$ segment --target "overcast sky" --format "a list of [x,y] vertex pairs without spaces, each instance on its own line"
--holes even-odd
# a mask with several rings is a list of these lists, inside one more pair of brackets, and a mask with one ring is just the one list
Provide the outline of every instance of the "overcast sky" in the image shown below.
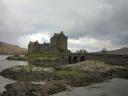
[[89,51],[95,51],[103,49],[101,48],[113,49],[123,47],[128,47],[128,0],[0,0],[0,41],[9,42],[7,43],[17,44],[22,47],[27,47],[28,42],[30,41],[39,40],[39,42],[49,42],[49,38],[56,32],[60,32],[62,29],[69,38],[69,49],[74,50],[81,49],[85,49]]

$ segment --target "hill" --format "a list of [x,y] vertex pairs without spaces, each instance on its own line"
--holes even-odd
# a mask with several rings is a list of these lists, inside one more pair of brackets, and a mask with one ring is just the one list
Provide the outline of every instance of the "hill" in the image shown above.
[[128,48],[126,47],[124,47],[122,48],[110,51],[107,51],[108,54],[119,54],[124,55],[128,55]]
[[20,46],[10,44],[3,42],[0,41],[0,55],[4,55],[17,54],[27,54],[27,49],[19,47]]

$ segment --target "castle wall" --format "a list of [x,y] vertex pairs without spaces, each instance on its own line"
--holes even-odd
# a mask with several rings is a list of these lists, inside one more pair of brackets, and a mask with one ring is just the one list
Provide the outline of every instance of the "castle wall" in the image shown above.
[[68,50],[67,46],[67,42],[68,38],[66,36],[65,37],[63,33],[59,33],[61,34],[54,34],[54,35],[50,40],[51,44],[55,45],[57,49],[61,52],[66,52]]
[[36,40],[36,42],[30,42],[28,45],[28,53],[37,52],[39,49],[39,44]]
[[57,44],[57,45],[61,52],[62,51],[67,51],[67,38],[63,38],[61,39],[60,39],[58,43]]

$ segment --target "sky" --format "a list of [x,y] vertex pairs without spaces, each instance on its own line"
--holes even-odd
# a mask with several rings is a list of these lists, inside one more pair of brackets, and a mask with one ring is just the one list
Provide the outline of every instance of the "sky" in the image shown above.
[[64,34],[69,37],[68,42],[68,48],[73,51],[81,49],[84,49],[88,51],[97,51],[102,49],[103,48],[107,48],[105,49],[110,50],[115,49],[123,47],[128,47],[128,0],[0,0],[0,41],[7,42],[7,43],[16,44],[22,47],[27,48],[27,45],[29,41],[33,41],[37,40],[41,43],[45,42],[49,42],[50,37],[55,33],[59,33],[60,31],[64,31]]

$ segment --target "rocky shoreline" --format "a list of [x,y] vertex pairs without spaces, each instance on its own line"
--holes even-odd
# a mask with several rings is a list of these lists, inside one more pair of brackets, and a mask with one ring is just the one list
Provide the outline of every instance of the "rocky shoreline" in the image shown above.
[[24,56],[16,55],[12,55],[14,56],[9,56],[5,59],[10,60],[23,61],[27,61],[27,57],[23,55]]
[[38,84],[34,84],[26,82],[19,82],[11,84],[9,84],[5,87],[7,91],[3,92],[2,96],[48,96],[52,94],[54,94],[58,92],[65,91],[66,89],[66,87],[64,81],[51,81],[49,82],[45,85],[46,84],[42,85]]
[[23,66],[19,65],[20,66],[11,67],[13,68],[8,68],[4,70],[1,72],[0,73],[1,75],[7,78],[19,81],[27,81],[31,82],[32,81],[39,82],[43,80],[44,80],[48,79],[47,80],[53,75],[51,73],[55,70],[52,68],[47,68],[39,67],[32,65],[27,65]]
[[[106,80],[112,79],[114,77],[122,77],[126,75],[127,77],[128,70],[124,67],[120,66],[116,66],[105,64],[101,61],[94,60],[92,61],[86,61],[70,65],[58,66],[60,67],[52,68],[47,68],[39,67],[31,65],[23,66],[18,66],[10,68],[3,70],[0,74],[5,77],[8,78],[13,79],[19,81],[16,83],[10,84],[6,86],[6,90],[8,90],[1,95],[3,96],[48,96],[52,94],[66,90],[67,86],[77,87],[86,86],[90,84],[95,83],[103,82]],[[46,84],[42,85],[29,83],[32,81],[39,81],[46,82]],[[44,89],[48,89],[46,90],[44,92]],[[15,94],[17,95],[14,95]]]

